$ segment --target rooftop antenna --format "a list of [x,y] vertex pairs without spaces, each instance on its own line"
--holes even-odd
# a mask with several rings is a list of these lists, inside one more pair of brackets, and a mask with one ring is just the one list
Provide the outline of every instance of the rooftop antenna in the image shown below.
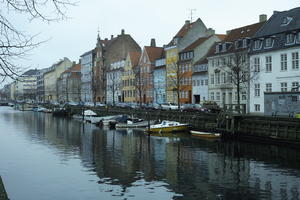
[[197,10],[195,9],[189,9],[190,13],[190,20],[191,24],[193,20],[193,13]]

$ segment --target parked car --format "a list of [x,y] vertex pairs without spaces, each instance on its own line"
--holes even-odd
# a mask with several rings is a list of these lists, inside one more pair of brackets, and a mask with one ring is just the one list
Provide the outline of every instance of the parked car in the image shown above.
[[205,107],[204,109],[200,104],[182,104],[180,110],[182,111],[197,112],[205,111]]
[[161,108],[164,110],[177,110],[178,109],[178,105],[177,105],[173,103],[167,102],[169,103],[165,103],[161,104]]
[[96,102],[96,107],[105,107],[106,105],[107,104],[99,103],[101,102]]
[[94,107],[94,103],[92,102],[86,102],[85,101],[84,106],[90,107]]

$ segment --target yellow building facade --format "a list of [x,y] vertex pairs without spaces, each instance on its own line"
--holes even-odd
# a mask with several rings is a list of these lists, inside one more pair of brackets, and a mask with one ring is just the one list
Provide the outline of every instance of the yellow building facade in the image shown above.
[[167,84],[166,85],[166,98],[167,102],[176,103],[177,103],[177,93],[175,87],[176,78],[176,74],[178,58],[178,50],[177,46],[170,46],[172,47],[165,48],[166,58],[166,80]]
[[140,57],[141,53],[139,52],[129,52],[126,58],[125,63],[124,70],[122,76],[122,91],[123,101],[128,103],[129,102],[136,102],[136,94],[135,77],[134,68],[136,67]]

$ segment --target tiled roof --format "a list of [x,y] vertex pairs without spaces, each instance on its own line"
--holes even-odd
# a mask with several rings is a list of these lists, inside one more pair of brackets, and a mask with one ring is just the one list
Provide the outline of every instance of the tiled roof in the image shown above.
[[257,23],[242,27],[231,30],[229,34],[225,37],[224,41],[227,42],[233,42],[239,39],[241,39],[249,37],[249,38],[253,37],[256,32],[260,29],[265,22],[260,22],[258,23]]
[[[300,7],[298,7],[287,11],[283,11],[281,12],[275,11],[273,15],[270,18],[264,25],[254,36],[255,38],[272,35],[274,34],[295,30],[300,29]],[[283,24],[284,20],[288,20],[285,22],[289,22],[285,25]]]
[[134,67],[138,65],[141,54],[141,52],[129,52],[130,59],[131,61],[132,67]]
[[188,46],[179,53],[184,52],[186,52],[191,51],[196,48],[196,47],[200,45],[204,42],[209,38],[211,37],[203,37],[198,39],[190,45]]
[[155,60],[161,57],[164,51],[164,48],[160,47],[156,47],[146,46],[143,48],[145,48],[145,52],[146,51],[149,58],[150,62],[155,62]]
[[216,35],[220,40],[224,40],[225,39],[227,35],[225,34],[216,34]]
[[[207,55],[207,57],[211,57],[211,56],[224,54],[231,53],[235,52],[242,51],[248,48],[242,48],[236,49],[235,46],[235,41],[246,38],[252,38],[254,35],[266,22],[261,22],[257,23],[245,26],[231,30],[222,42],[217,42],[212,46]],[[225,52],[222,52],[216,53],[216,45],[220,43],[228,42],[230,44]]]

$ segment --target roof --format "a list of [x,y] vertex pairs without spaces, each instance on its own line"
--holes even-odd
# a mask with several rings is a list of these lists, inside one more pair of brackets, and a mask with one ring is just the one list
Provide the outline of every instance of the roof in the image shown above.
[[206,56],[205,57],[200,59],[193,64],[194,65],[207,64],[208,62],[208,60]]
[[[235,49],[234,44],[234,42],[245,38],[252,38],[254,35],[266,22],[260,22],[258,23],[257,23],[245,26],[231,30],[227,35],[223,41],[219,42],[217,42],[212,46],[207,55],[207,57],[211,57],[211,56],[224,54],[231,53],[239,51],[242,51],[248,48],[243,48]],[[230,44],[228,48],[225,52],[222,52],[216,53],[216,45],[220,43],[225,43],[223,42],[227,42]]]
[[145,46],[144,49],[145,47],[145,51],[146,51],[149,58],[150,62],[155,62],[155,60],[162,57],[164,50],[164,48],[160,47]]
[[129,52],[130,59],[131,61],[132,67],[134,67],[138,65],[141,54],[141,52]]
[[37,75],[39,71],[40,70],[35,69],[31,69],[27,71],[22,74],[22,76],[28,76]]
[[[261,37],[275,34],[294,30],[300,29],[300,7],[298,7],[287,11],[277,12],[279,11],[274,11],[274,13],[270,18],[264,25],[254,36],[255,37]],[[283,25],[283,23],[285,19],[287,19],[289,23],[286,24],[288,25]]]
[[186,52],[191,51],[196,48],[196,47],[200,45],[204,42],[209,38],[211,37],[203,37],[196,40],[196,41],[191,44],[181,51],[182,52]]
[[81,70],[81,65],[79,64],[74,64],[73,66],[63,72],[63,73],[74,72],[80,72]]
[[190,21],[186,21],[185,23],[176,34],[172,39],[167,45],[167,46],[171,46],[175,45],[174,42],[174,38],[183,38],[192,27],[195,23],[196,22],[190,23],[188,22]]
[[247,38],[247,37],[249,38],[253,37],[256,32],[260,29],[265,22],[261,22],[257,23],[245,26],[231,30],[227,35],[224,40],[226,42],[233,42],[239,39]]
[[220,40],[224,40],[225,39],[227,35],[225,34],[215,34]]

